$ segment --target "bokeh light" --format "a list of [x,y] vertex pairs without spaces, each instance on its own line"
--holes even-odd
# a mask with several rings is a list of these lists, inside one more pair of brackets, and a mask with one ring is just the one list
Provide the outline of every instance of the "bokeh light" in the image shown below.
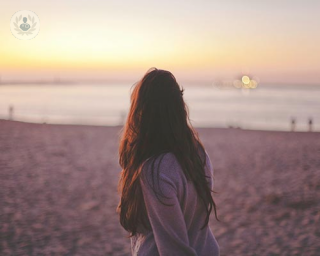
[[250,84],[250,78],[248,76],[244,75],[243,77],[242,75],[242,80],[243,84],[248,85]]

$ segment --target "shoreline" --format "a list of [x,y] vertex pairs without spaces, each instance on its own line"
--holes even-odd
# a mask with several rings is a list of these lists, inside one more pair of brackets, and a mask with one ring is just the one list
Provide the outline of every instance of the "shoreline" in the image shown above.
[[[73,124],[53,123],[49,123],[43,122],[45,123],[31,122],[17,120],[1,119],[0,118],[0,122],[13,122],[25,124],[40,125],[56,126],[75,127],[95,127],[116,128],[121,128],[124,126],[122,125],[105,125],[85,124]],[[197,129],[206,130],[204,129],[224,130],[235,130],[251,132],[260,132],[289,133],[304,133],[302,134],[309,133],[320,133],[320,131],[303,131],[299,130],[295,131],[285,130],[274,130],[252,129],[236,127],[211,127],[207,126],[201,127],[193,127],[197,130]]]

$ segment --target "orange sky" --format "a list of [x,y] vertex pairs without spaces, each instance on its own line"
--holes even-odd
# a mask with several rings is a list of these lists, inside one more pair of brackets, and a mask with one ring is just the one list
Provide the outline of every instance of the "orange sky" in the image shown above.
[[[264,83],[311,84],[320,84],[320,18],[320,1],[271,0],[267,1],[237,0],[213,1],[206,0],[196,1],[99,1],[52,0],[42,1],[38,0],[18,1],[3,2],[0,14],[0,73],[2,80],[15,79],[50,79],[57,77],[68,79],[137,79],[151,66],[170,70],[181,80],[211,81],[215,79],[231,79],[239,74],[248,73],[258,77]],[[10,33],[10,17],[16,12],[24,9],[31,10],[37,14],[40,19],[40,33],[33,40],[18,40]]]

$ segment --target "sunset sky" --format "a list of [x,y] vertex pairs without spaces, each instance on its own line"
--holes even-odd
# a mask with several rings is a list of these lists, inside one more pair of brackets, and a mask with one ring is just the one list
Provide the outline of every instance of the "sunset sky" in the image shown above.
[[[150,66],[170,70],[181,80],[207,81],[232,78],[240,74],[251,74],[260,78],[261,82],[268,84],[282,83],[287,84],[320,84],[320,0],[279,0],[257,1],[251,0],[195,1],[155,1],[49,0],[43,1],[37,0],[19,1],[2,1],[0,13],[0,75],[2,80],[17,79],[50,79],[57,77],[64,79],[106,79],[127,80],[139,78]],[[10,31],[10,19],[18,10],[30,10],[36,13],[40,19],[40,32],[33,40],[17,40]]]

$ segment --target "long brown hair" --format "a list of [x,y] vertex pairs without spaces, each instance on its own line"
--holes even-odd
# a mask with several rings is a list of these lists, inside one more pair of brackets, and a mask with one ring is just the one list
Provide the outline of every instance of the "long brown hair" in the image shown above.
[[161,155],[169,152],[173,153],[181,166],[187,179],[193,182],[197,192],[204,204],[207,214],[204,225],[201,229],[208,225],[210,213],[214,209],[216,219],[218,220],[216,205],[212,197],[211,192],[215,192],[209,188],[204,169],[206,164],[205,150],[199,138],[197,133],[193,128],[190,122],[188,108],[183,99],[184,88],[181,89],[174,76],[168,71],[152,68],[144,76],[141,80],[134,85],[131,95],[131,106],[123,131],[120,143],[119,152],[119,163],[122,168],[118,189],[121,197],[117,210],[120,216],[120,222],[124,229],[131,233],[130,237],[136,235],[138,226],[141,224],[148,229],[152,228],[147,220],[147,215],[139,179],[142,165],[148,158],[153,159],[152,173],[155,159]]

